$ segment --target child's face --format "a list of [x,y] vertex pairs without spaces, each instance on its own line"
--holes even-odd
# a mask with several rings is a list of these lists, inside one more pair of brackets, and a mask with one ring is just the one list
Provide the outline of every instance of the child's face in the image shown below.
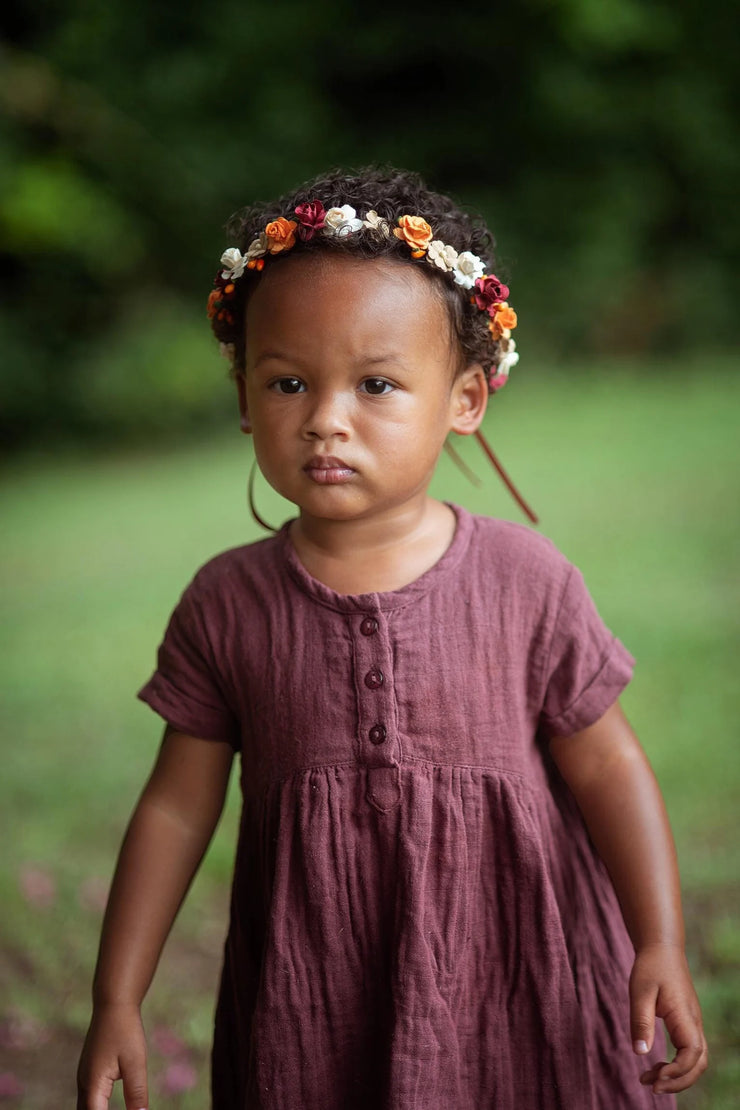
[[306,256],[266,270],[247,307],[246,374],[237,380],[243,429],[251,425],[258,463],[269,484],[308,515],[329,520],[357,520],[422,503],[448,431],[470,434],[478,427],[485,411],[488,392],[482,368],[473,365],[455,378],[456,352],[445,307],[427,279],[399,261]]

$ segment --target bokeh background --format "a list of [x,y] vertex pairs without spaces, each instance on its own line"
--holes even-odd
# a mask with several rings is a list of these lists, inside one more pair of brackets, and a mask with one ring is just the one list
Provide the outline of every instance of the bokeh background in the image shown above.
[[[132,695],[149,675],[168,614],[196,568],[218,550],[259,537],[244,503],[251,446],[237,431],[235,397],[205,321],[204,306],[231,212],[333,166],[385,162],[412,169],[490,219],[519,316],[520,364],[490,406],[484,429],[548,534],[582,570],[604,618],[639,661],[622,701],[660,777],[680,850],[691,961],[705,1010],[713,1065],[698,1087],[679,1098],[684,1108],[736,1107],[740,1078],[738,552],[737,207],[740,161],[736,5],[685,0],[526,0],[508,7],[352,6],[343,2],[190,4],[171,0],[5,4],[0,59],[0,329],[3,534],[0,612],[4,696],[0,887],[0,1101],[43,1110],[73,1101],[75,1068],[90,1011],[90,986],[107,887],[122,832],[157,750],[162,725]],[[176,924],[145,1006],[153,1105],[192,1108],[207,1105],[208,1055],[238,812],[234,782],[226,815]],[[483,482],[475,488],[443,457],[433,492],[493,516],[524,518],[468,441],[455,444]],[[293,512],[262,483],[256,490],[261,511],[276,525]]]

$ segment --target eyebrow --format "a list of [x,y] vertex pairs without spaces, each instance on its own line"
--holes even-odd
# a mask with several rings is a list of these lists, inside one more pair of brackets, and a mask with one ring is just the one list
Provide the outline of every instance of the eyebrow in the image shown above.
[[[358,360],[358,366],[366,367],[391,362],[401,366],[406,366],[404,359],[394,351],[381,354],[368,356]],[[303,359],[275,350],[266,350],[261,352],[255,361],[255,368],[265,361],[279,361],[300,364]]]
[[273,360],[282,361],[296,361],[288,356],[278,351],[267,350],[260,353],[260,354],[255,361],[255,367],[259,366],[260,362]]
[[360,364],[366,366],[375,365],[388,362],[392,362],[400,365],[405,366],[405,361],[401,356],[394,352],[389,352],[375,356],[370,356],[360,360]]

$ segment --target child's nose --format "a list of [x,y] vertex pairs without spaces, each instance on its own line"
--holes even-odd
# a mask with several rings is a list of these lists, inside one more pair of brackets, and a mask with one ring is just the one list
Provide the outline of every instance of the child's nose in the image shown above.
[[334,436],[346,436],[349,432],[349,405],[348,398],[342,393],[338,391],[326,392],[315,394],[304,423],[303,431],[306,436],[324,439]]

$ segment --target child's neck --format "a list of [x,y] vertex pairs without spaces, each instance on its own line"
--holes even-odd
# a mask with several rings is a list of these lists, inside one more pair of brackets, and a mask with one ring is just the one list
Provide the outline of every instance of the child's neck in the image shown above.
[[431,498],[426,498],[422,505],[403,509],[381,519],[350,521],[333,521],[301,515],[291,526],[290,539],[305,569],[315,578],[339,593],[356,594],[397,590],[414,581],[437,563],[451,543],[456,527],[455,515],[448,506]]

